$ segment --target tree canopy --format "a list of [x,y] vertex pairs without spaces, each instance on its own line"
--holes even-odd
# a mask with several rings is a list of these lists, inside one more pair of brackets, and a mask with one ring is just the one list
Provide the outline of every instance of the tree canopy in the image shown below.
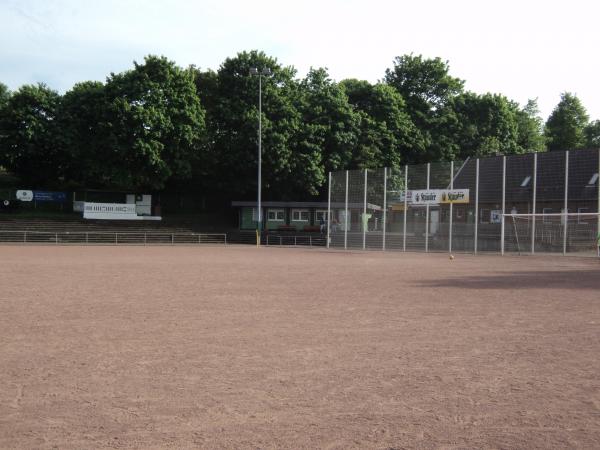
[[[83,80],[62,96],[43,84],[23,86],[12,93],[0,82],[0,165],[33,187],[78,187],[144,191],[148,190],[185,189],[223,198],[254,198],[257,189],[259,98],[260,87],[262,139],[262,185],[265,199],[298,200],[325,193],[328,171],[382,167],[398,169],[403,165],[493,155],[600,146],[600,121],[591,122],[578,97],[566,92],[544,125],[534,99],[522,106],[500,94],[466,92],[463,80],[451,74],[448,61],[411,54],[397,57],[378,83],[354,79],[332,81],[326,68],[312,68],[300,79],[294,67],[284,66],[261,51],[249,51],[226,59],[216,71],[194,67],[182,68],[164,57],[150,56],[122,73],[111,73],[104,82]],[[258,69],[260,76],[252,75],[250,69]]]
[[561,94],[561,99],[546,122],[545,135],[547,142],[548,150],[565,150],[583,148],[586,144],[585,128],[588,124],[589,118],[585,109],[577,96],[568,92]]
[[10,96],[0,114],[0,143],[0,165],[19,176],[25,182],[34,185],[39,184],[43,185],[57,183],[64,178],[65,155],[61,152],[60,138],[56,124],[57,110],[60,100],[60,95],[43,84],[36,85],[24,85]]

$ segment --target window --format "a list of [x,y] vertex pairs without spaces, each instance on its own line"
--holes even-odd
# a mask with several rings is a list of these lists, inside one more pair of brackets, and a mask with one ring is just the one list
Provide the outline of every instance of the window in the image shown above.
[[315,215],[315,220],[318,224],[322,218],[325,221],[327,221],[327,210],[316,210]]
[[258,221],[257,208],[252,208],[252,221],[256,222]]
[[[578,214],[584,214],[589,213],[589,208],[585,207],[581,208],[578,208]],[[585,217],[578,216],[578,224],[586,224],[589,222],[587,222]]]
[[296,210],[292,210],[292,221],[308,222],[309,220],[309,212],[308,210],[304,210],[294,209]]
[[285,219],[285,214],[283,209],[270,209],[269,208],[267,216],[269,222],[270,221],[283,222]]
[[455,215],[456,219],[464,219],[464,208],[456,208],[455,211]]
[[551,214],[552,212],[552,208],[543,208],[542,213],[543,215],[544,213],[543,219],[543,223],[551,223],[551,217],[544,216],[547,214]]

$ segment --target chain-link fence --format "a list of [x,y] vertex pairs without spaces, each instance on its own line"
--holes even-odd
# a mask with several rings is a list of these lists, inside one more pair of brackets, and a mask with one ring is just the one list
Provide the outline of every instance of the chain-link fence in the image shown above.
[[600,149],[504,156],[407,166],[397,169],[355,170],[330,173],[328,212],[328,246],[334,248],[440,252],[555,253],[585,255],[598,255],[600,214]]

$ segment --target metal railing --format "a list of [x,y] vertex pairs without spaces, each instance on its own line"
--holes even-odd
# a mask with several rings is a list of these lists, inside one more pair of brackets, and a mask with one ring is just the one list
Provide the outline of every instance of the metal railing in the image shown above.
[[21,230],[23,231],[0,231],[0,243],[27,244],[43,244],[66,245],[70,244],[85,245],[187,245],[212,244],[227,244],[227,237],[225,233],[180,233],[158,232],[112,232],[106,231],[100,232],[64,231],[58,232]]
[[273,235],[267,234],[262,237],[263,245],[272,246],[307,246],[311,247],[316,246],[326,246],[326,236],[298,235],[283,235],[277,234]]

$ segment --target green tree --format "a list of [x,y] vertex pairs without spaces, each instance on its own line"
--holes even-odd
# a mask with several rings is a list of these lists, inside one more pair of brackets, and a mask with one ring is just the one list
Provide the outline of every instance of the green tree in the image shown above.
[[112,160],[114,164],[119,164],[118,155],[111,155],[112,150],[107,145],[107,136],[110,128],[107,122],[106,112],[107,108],[104,85],[100,82],[90,81],[77,84],[62,97],[60,104],[58,122],[65,151],[70,161],[65,170],[65,180],[87,188],[100,188],[112,186],[110,175],[114,171],[109,165]]
[[440,108],[448,104],[451,99],[463,91],[464,81],[449,75],[449,63],[438,58],[428,59],[411,54],[395,58],[393,69],[386,69],[385,81],[396,88],[406,101],[409,107],[413,112],[423,114]]
[[253,198],[257,190],[258,136],[258,106],[259,76],[250,76],[250,68],[269,69],[272,75],[262,78],[262,185],[264,197],[282,199],[315,194],[325,181],[320,151],[320,142],[314,131],[316,125],[304,122],[301,110],[304,98],[294,77],[296,72],[293,68],[279,65],[277,60],[257,51],[239,53],[235,58],[228,58],[216,73],[211,71],[197,71],[196,82],[198,92],[207,109],[207,122],[209,126],[209,136],[207,150],[210,162],[210,169],[206,175],[207,188],[239,198]]
[[1,83],[0,84],[0,110],[2,110],[8,103],[8,101],[10,97],[10,92],[8,88],[5,84]]
[[395,58],[393,68],[386,70],[384,81],[393,87],[399,92],[406,102],[407,108],[413,122],[422,135],[418,141],[422,142],[422,147],[415,147],[410,162],[415,163],[448,159],[454,158],[457,150],[453,137],[449,132],[450,125],[454,120],[452,112],[449,108],[451,100],[463,92],[464,81],[449,74],[449,63],[438,58],[428,59],[410,54]]
[[321,142],[321,149],[324,171],[326,172],[338,170],[358,168],[355,157],[360,127],[360,116],[348,101],[348,96],[341,85],[332,81],[325,68],[311,69],[307,75],[300,83],[302,101],[299,107],[303,122],[311,125],[315,141]]
[[143,64],[134,63],[134,69],[118,74],[111,74],[105,86],[107,128],[104,157],[104,182],[112,186],[130,189],[162,189],[169,180],[186,180],[192,176],[192,164],[202,157],[202,140],[205,136],[204,112],[195,89],[193,73],[189,70],[183,70],[163,57],[147,56]]
[[561,95],[561,100],[551,114],[546,123],[545,130],[545,134],[547,141],[548,150],[552,151],[559,150],[566,150],[582,148],[586,146],[586,140],[585,129],[588,124],[589,118],[584,107],[576,95],[566,92]]
[[64,166],[67,162],[61,146],[56,125],[57,108],[60,101],[60,95],[43,84],[36,85],[25,85],[11,95],[0,117],[0,165],[20,177],[23,182],[35,186],[46,186],[57,183],[62,178]]
[[587,125],[584,130],[586,139],[586,147],[593,148],[600,148],[600,120],[595,120]]
[[539,114],[537,99],[530,99],[522,109],[517,103],[510,102],[516,114],[517,126],[517,144],[521,151],[519,152],[541,152],[545,150],[545,141],[543,133],[543,122]]
[[452,104],[452,109],[455,115],[455,120],[452,127],[458,149],[457,156],[462,159],[469,157],[476,157],[487,156],[499,153],[506,154],[521,153],[525,151],[518,143],[519,136],[518,131],[518,109],[506,97],[496,94],[489,94],[479,95],[471,92],[467,92],[453,99]]
[[[3,145],[6,145],[3,138],[6,134],[6,130],[3,130],[2,125],[4,121],[2,117],[5,113],[5,109],[8,103],[10,96],[10,92],[7,86],[0,82],[0,160],[3,159],[1,155],[5,154],[5,150],[3,149]],[[0,166],[1,168],[1,161]]]
[[419,140],[421,136],[406,111],[406,106],[404,100],[394,88],[388,85],[380,83],[373,85],[366,81],[349,79],[341,81],[341,85],[348,96],[349,102],[360,116],[360,131],[358,135],[358,142],[353,165],[362,168],[387,167],[397,169],[403,162],[413,160],[414,149],[420,149],[423,143]]

